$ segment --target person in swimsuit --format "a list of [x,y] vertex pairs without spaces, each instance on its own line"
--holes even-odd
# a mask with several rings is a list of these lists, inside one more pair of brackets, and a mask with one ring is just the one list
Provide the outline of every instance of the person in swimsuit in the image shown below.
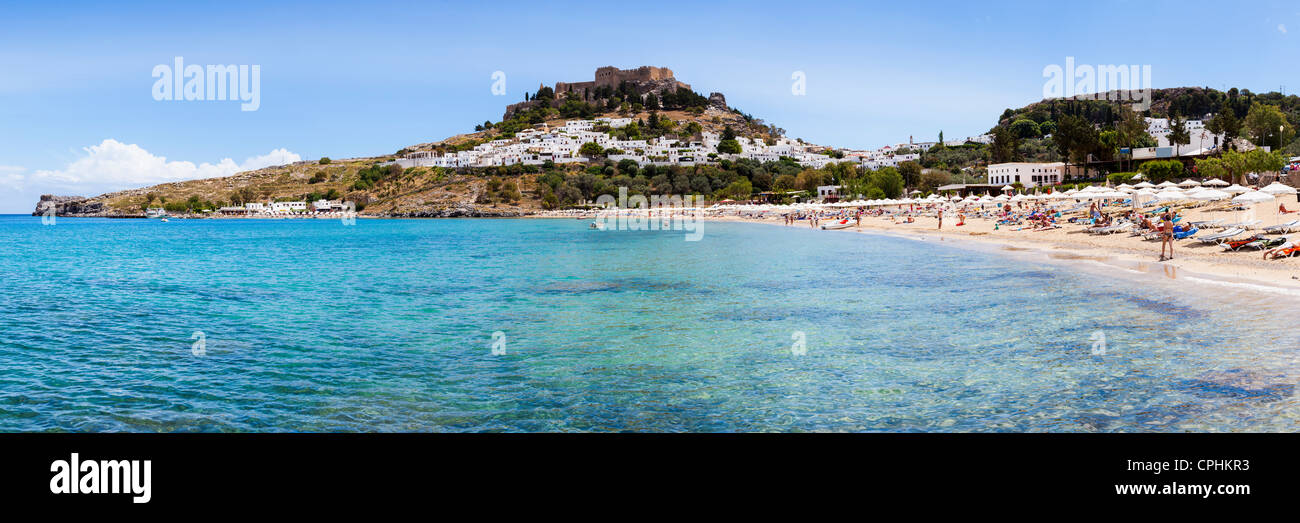
[[[1173,259],[1173,217],[1168,211],[1162,217],[1163,221],[1161,227],[1162,247],[1160,261],[1168,259]],[[1165,252],[1166,246],[1168,246],[1169,254],[1166,259]]]

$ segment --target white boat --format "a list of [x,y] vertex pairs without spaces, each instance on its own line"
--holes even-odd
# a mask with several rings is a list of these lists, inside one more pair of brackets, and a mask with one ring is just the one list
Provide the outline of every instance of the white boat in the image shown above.
[[164,208],[147,208],[145,214],[146,218],[165,218],[167,214]]
[[853,225],[853,220],[847,219],[839,220],[833,222],[819,225],[822,230],[832,230],[841,229],[849,227]]

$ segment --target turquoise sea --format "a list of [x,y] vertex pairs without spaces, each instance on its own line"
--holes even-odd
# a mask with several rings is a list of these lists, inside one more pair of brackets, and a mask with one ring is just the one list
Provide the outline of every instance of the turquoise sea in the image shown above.
[[143,220],[61,219],[51,226],[28,216],[3,216],[0,227],[0,431],[1294,431],[1300,429],[1300,406],[1293,391],[1300,375],[1294,299],[1173,275],[889,236],[826,232],[759,224],[705,223],[702,241],[686,242],[682,231],[593,231],[581,220],[359,220],[352,227],[333,220]]

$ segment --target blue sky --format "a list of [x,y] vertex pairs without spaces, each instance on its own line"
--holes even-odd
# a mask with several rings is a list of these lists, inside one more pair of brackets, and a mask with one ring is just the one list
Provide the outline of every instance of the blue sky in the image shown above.
[[[597,66],[665,65],[700,92],[725,92],[730,105],[786,129],[788,135],[827,145],[867,148],[907,140],[934,140],[941,129],[949,139],[984,133],[1003,110],[1041,99],[1044,68],[1073,56],[1079,64],[1151,65],[1153,86],[1244,87],[1258,92],[1300,88],[1291,69],[1299,52],[1300,6],[1292,2],[926,2],[561,2],[261,3],[123,2],[111,5],[71,2],[0,6],[0,213],[29,213],[40,193],[89,194],[169,180],[222,173],[289,159],[377,155],[470,130],[477,122],[500,119],[503,108],[544,82],[588,80]],[[152,69],[179,56],[188,64],[236,64],[261,66],[260,109],[248,113],[230,101],[154,101]],[[506,96],[492,96],[491,74],[499,69],[507,74]],[[794,71],[806,74],[806,96],[790,94]]]

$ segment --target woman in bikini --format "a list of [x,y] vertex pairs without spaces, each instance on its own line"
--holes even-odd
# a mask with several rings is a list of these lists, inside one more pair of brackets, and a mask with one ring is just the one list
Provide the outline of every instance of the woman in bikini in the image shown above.
[[[1168,259],[1173,259],[1173,223],[1171,213],[1167,212],[1162,217],[1161,231],[1162,247],[1160,261],[1164,261]],[[1166,246],[1168,246],[1169,254],[1166,259],[1165,252]]]

